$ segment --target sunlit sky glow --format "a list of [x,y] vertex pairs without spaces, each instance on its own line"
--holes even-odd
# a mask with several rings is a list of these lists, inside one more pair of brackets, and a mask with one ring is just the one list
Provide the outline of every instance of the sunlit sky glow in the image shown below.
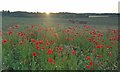
[[0,11],[4,10],[17,11],[21,11],[36,12],[67,12],[82,13],[118,13],[118,4],[119,0],[0,0]]

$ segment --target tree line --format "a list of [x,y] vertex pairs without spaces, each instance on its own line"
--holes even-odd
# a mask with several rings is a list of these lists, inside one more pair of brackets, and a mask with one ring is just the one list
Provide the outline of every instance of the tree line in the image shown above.
[[[50,16],[53,17],[67,18],[78,18],[89,17],[91,15],[104,15],[115,16],[119,14],[117,13],[77,13],[63,12],[60,12],[56,13],[50,13]],[[3,10],[2,13],[3,16],[7,16],[16,17],[46,17],[46,13],[44,12],[33,12],[21,11],[17,11],[11,12],[8,10]]]

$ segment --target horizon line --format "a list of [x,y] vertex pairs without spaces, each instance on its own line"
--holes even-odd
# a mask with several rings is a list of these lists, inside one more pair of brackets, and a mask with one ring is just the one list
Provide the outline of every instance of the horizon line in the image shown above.
[[[14,11],[6,10],[1,10],[0,12],[6,11],[13,12],[22,12],[35,13],[46,13],[46,12],[52,13],[78,13],[76,14],[82,13],[80,14],[85,13],[96,13],[101,14],[106,13],[108,12],[67,12],[69,11],[65,12],[61,11],[61,12],[60,11],[58,12],[46,11],[47,12],[44,11],[31,11],[33,12],[29,11],[21,11],[23,10],[19,11],[21,10],[17,11],[19,10]],[[110,12],[107,14],[112,13],[120,13],[118,12]]]

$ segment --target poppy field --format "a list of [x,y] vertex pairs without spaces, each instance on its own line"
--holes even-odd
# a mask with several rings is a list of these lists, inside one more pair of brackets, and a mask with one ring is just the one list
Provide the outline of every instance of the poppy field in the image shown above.
[[28,24],[24,25],[20,24],[14,24],[5,31],[3,31],[2,36],[2,63],[3,69],[6,67],[11,67],[16,70],[114,70],[118,69],[118,49],[120,45],[118,45],[118,41],[120,37],[119,34],[120,31],[116,28],[117,29],[112,29],[112,28],[104,30],[99,30],[90,25],[84,24],[64,24],[60,23],[42,22],[44,23],[36,24]]

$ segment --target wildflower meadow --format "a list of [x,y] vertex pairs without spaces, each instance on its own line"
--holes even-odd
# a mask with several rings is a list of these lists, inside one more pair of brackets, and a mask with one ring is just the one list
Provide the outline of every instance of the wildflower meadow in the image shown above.
[[3,69],[7,67],[11,67],[15,70],[114,70],[118,69],[118,48],[120,48],[120,45],[118,45],[118,40],[120,39],[120,35],[119,34],[120,30],[116,29],[109,28],[109,29],[106,28],[105,30],[101,28],[102,29],[96,29],[94,26],[86,24],[72,24],[68,22],[67,24],[57,23],[52,22],[48,21],[49,22],[45,22],[34,24],[29,23],[25,24],[19,23],[13,24],[9,27],[3,24],[3,28],[7,28],[6,29],[2,31],[2,65]]

